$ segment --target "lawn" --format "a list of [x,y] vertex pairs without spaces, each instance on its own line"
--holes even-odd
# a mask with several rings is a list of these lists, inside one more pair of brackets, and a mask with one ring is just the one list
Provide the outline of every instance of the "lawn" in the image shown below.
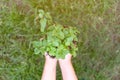
[[[41,37],[40,30],[39,31],[40,26],[35,24],[35,18],[39,12],[36,12],[40,9],[42,9],[48,12],[52,15],[54,21],[63,25],[67,25],[76,27],[80,32],[79,36],[78,34],[79,40],[78,44],[79,48],[79,49],[76,57],[72,58],[73,65],[74,67],[79,80],[120,80],[120,0],[0,0],[0,80],[40,80],[42,73],[44,65],[44,57],[40,55],[37,55],[33,54],[33,50],[32,41],[37,40]],[[57,80],[62,80],[62,76],[60,71],[59,64],[57,67]]]

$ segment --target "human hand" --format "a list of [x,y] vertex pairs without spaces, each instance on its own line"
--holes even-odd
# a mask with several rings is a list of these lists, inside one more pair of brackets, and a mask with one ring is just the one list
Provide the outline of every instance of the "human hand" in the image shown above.
[[55,64],[57,63],[57,59],[56,58],[52,58],[46,51],[45,55],[45,59],[46,63]]
[[71,60],[72,56],[71,54],[67,54],[65,57],[65,59],[59,59],[59,61],[60,67],[62,72],[63,80],[78,80],[73,67],[72,64]]
[[72,56],[71,54],[67,54],[65,57],[65,59],[59,59],[59,63],[64,65],[65,64],[71,64],[71,60]]
[[46,51],[45,56],[45,64],[44,69],[41,80],[56,80],[56,69],[57,59],[55,58],[50,57],[48,53]]

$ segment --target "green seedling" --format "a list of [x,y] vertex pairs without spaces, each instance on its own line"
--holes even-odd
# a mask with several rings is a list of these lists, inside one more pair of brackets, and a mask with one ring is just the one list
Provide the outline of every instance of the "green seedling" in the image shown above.
[[36,41],[33,41],[34,52],[35,54],[39,54],[44,55],[46,51],[50,56],[53,56],[57,58],[58,59],[63,58],[61,59],[65,58],[66,54],[70,53],[71,54],[74,56],[76,56],[76,51],[78,50],[76,42],[78,42],[77,36],[78,32],[79,31],[75,28],[77,27],[66,26],[53,22],[51,15],[47,12],[46,14],[43,10],[39,10],[39,13],[37,17],[37,20],[40,26],[40,33],[42,33],[42,38],[41,36],[40,40]]

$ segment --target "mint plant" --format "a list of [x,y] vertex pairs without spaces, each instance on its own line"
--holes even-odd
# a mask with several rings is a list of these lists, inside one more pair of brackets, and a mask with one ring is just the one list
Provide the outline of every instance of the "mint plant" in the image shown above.
[[57,58],[57,59],[64,58],[65,58],[65,55],[69,53],[73,55],[74,56],[76,56],[76,51],[78,50],[76,42],[77,44],[78,40],[77,36],[78,30],[74,27],[61,25],[61,24],[53,22],[52,18],[50,14],[51,13],[46,12],[46,14],[43,10],[39,10],[39,13],[35,20],[36,24],[38,22],[40,26],[40,33],[42,33],[42,38],[41,36],[40,40],[36,41],[33,41],[34,52],[35,54],[39,54],[44,55],[46,51],[50,56],[53,56]]

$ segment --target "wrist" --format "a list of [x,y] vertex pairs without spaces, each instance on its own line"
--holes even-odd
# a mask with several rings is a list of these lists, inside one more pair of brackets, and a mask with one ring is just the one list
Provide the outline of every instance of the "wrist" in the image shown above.
[[47,54],[45,56],[45,63],[49,65],[56,65],[57,63],[57,59],[55,58],[53,58]]
[[[59,59],[59,64],[61,68],[67,68],[67,67],[72,65],[71,61],[60,61]],[[66,67],[66,65],[67,65],[67,66]]]
[[57,64],[57,60],[47,60],[44,62],[48,65],[52,66],[56,66]]

